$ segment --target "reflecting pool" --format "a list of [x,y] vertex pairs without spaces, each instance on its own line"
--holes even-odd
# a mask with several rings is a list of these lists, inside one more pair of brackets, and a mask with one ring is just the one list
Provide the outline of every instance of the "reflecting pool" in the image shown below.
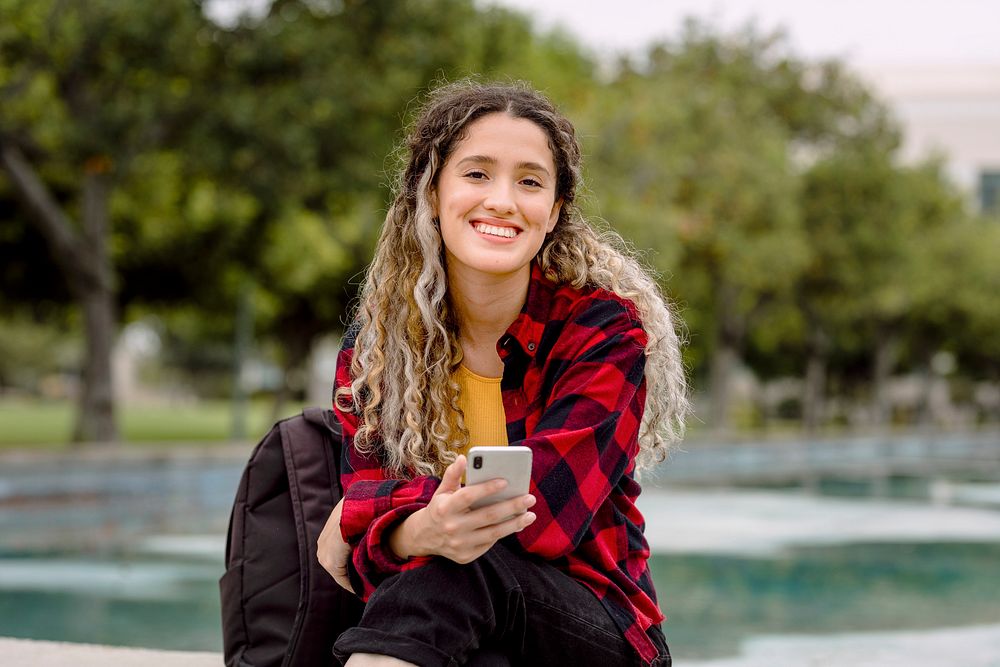
[[1000,585],[995,576],[1000,557],[1000,544],[976,543],[943,543],[939,544],[853,544],[793,549],[779,556],[764,558],[675,554],[654,556],[651,564],[661,605],[668,618],[665,628],[674,654],[691,660],[736,655],[743,641],[761,634],[835,634],[883,630],[926,629],[1000,622]]
[[[677,661],[700,661],[738,655],[746,642],[775,635],[794,651],[794,636],[825,635],[833,642],[857,632],[938,630],[1000,623],[1000,588],[995,575],[1000,558],[1000,513],[995,502],[937,503],[933,498],[885,499],[811,495],[792,490],[661,489],[650,487],[640,500],[654,557],[651,564],[662,608],[669,618],[664,628]],[[4,464],[0,474],[0,636],[175,649],[222,651],[217,581],[223,570],[224,531],[246,451],[233,456],[164,458],[147,460]],[[992,498],[985,487],[968,491],[969,498]]]

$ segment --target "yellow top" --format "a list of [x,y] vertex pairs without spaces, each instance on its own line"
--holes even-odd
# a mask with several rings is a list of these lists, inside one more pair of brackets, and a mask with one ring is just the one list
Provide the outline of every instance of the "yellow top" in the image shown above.
[[461,365],[455,377],[460,389],[458,403],[464,415],[465,423],[470,435],[470,441],[468,447],[462,449],[460,453],[467,454],[470,446],[507,446],[506,422],[501,391],[501,378],[489,378],[477,375]]

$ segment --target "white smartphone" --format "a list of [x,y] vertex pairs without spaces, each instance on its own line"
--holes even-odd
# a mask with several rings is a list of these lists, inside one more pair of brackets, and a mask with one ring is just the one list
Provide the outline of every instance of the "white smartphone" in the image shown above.
[[467,456],[466,485],[472,485],[499,478],[507,479],[507,486],[501,491],[487,496],[472,504],[471,508],[475,509],[529,493],[532,464],[532,450],[524,446],[473,446]]

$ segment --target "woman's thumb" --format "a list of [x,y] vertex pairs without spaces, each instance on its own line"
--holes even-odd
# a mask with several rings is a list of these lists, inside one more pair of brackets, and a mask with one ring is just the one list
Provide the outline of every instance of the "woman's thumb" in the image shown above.
[[461,487],[461,482],[466,466],[466,456],[460,455],[455,461],[446,468],[440,485],[438,491],[451,492],[458,491]]

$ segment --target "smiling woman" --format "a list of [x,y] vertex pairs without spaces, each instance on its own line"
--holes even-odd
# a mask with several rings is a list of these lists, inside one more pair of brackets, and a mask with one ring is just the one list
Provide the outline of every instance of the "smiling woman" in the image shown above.
[[[368,601],[361,624],[339,636],[334,652],[350,664],[599,664],[603,666],[671,663],[649,570],[643,518],[636,507],[638,468],[665,455],[668,446],[680,436],[688,406],[675,321],[654,280],[622,248],[621,238],[597,235],[575,207],[581,153],[572,124],[543,96],[525,85],[495,85],[464,82],[433,91],[408,136],[409,156],[366,279],[356,320],[345,337],[335,380],[335,411],[343,427],[342,501],[334,510],[319,540],[318,559],[338,582]],[[497,444],[530,447],[532,455],[530,493],[479,508],[476,501],[504,487],[502,479],[462,487],[467,446]]]

